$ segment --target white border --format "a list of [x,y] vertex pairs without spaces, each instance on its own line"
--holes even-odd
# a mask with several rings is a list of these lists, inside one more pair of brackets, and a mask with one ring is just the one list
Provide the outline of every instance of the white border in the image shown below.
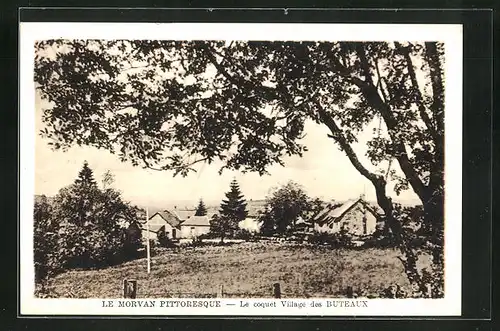
[[[221,315],[251,316],[268,315],[384,316],[459,316],[461,312],[461,261],[462,157],[462,25],[358,24],[282,24],[172,23],[159,24],[147,23],[20,23],[20,244],[20,314],[49,315]],[[267,309],[252,307],[252,302],[267,300],[246,300],[251,303],[249,308],[241,308],[238,300],[222,298],[223,308],[161,308],[158,299],[156,308],[102,308],[102,299],[34,299],[33,241],[32,214],[34,201],[34,157],[35,129],[34,120],[35,98],[33,77],[34,65],[34,40],[55,38],[138,39],[207,40],[257,40],[376,41],[389,40],[416,41],[435,40],[444,42],[446,50],[445,145],[445,180],[446,184],[445,227],[445,297],[441,299],[368,299],[368,308],[305,308],[301,309],[271,308]],[[307,302],[312,301],[298,298],[296,302]],[[226,306],[225,303],[235,303],[235,306]]]

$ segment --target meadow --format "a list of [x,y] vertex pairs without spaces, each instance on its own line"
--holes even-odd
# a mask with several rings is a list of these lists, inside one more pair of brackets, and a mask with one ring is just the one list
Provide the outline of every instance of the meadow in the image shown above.
[[[357,295],[365,297],[378,297],[383,290],[392,285],[398,285],[403,289],[408,289],[409,284],[398,257],[400,253],[394,249],[369,248],[363,249],[338,249],[300,244],[265,242],[245,242],[226,246],[208,246],[161,249],[152,257],[151,272],[147,273],[147,262],[144,258],[127,262],[120,265],[96,270],[71,270],[52,278],[47,284],[45,290],[52,297],[81,298],[122,298],[122,283],[124,279],[134,279],[138,281],[137,298],[202,297],[214,297],[223,284],[224,297],[237,298],[272,298],[272,285],[277,282],[281,284],[282,297],[290,298],[331,297],[344,297],[346,287],[351,286]],[[419,268],[430,268],[430,257],[422,256],[419,260]]]

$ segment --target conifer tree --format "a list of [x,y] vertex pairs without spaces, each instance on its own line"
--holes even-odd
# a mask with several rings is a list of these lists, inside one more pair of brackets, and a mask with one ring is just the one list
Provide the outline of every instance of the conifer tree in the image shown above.
[[96,181],[95,181],[92,169],[89,168],[87,160],[86,162],[85,160],[83,166],[78,175],[77,179],[75,180],[75,184],[84,187],[97,187]]
[[205,205],[202,199],[200,199],[199,203],[196,210],[195,216],[203,216],[207,215],[207,210]]
[[238,229],[238,223],[246,218],[248,212],[247,212],[246,208],[247,204],[241,191],[239,185],[234,178],[230,184],[230,190],[225,194],[226,198],[221,203],[219,212],[220,216],[219,221],[223,224],[219,227],[221,230],[221,241],[223,240],[224,236],[228,236],[232,237]]

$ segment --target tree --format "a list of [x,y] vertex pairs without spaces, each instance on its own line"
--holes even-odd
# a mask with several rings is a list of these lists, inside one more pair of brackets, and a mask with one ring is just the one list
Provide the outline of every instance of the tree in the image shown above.
[[106,189],[110,187],[114,182],[115,181],[114,176],[109,169],[103,174],[102,185],[103,189]]
[[226,198],[222,202],[220,206],[219,215],[214,221],[214,225],[213,229],[221,236],[221,242],[223,242],[224,237],[234,237],[239,228],[239,222],[245,219],[248,213],[246,209],[247,204],[236,180],[237,179],[233,179],[230,184],[230,190],[225,194]]
[[261,219],[263,222],[262,227],[265,233],[273,232],[281,235],[285,234],[289,231],[294,229],[299,218],[306,218],[313,210],[313,200],[309,198],[303,188],[298,184],[292,181],[291,181],[286,184],[274,190],[266,199],[266,207],[267,215]]
[[226,237],[228,233],[234,232],[233,225],[228,218],[223,217],[216,214],[215,213],[210,220],[210,234],[216,236],[220,237],[220,242],[222,243],[224,242],[224,238]]
[[46,196],[44,195],[35,198],[34,211],[34,239],[33,237],[34,251],[35,281],[37,282],[42,282],[48,277],[52,275],[58,271],[60,267],[59,262],[59,257],[57,253],[58,235],[59,228],[58,224],[54,219],[52,213],[52,208]]
[[203,216],[207,215],[207,210],[205,205],[202,199],[200,199],[200,200],[195,213],[195,216]]
[[119,192],[111,188],[100,190],[95,182],[92,171],[89,167],[87,162],[85,162],[74,183],[66,188],[61,189],[59,193],[54,199],[54,219],[58,219],[60,226],[60,233],[58,245],[62,258],[61,265],[65,268],[72,268],[76,267],[85,268],[109,265],[119,262],[128,257],[123,255],[132,253],[131,245],[137,244],[135,236],[134,242],[130,242],[127,231],[119,225],[122,220],[127,220],[130,224],[137,220],[138,209],[123,201]]
[[[405,258],[404,267],[411,284],[420,284],[423,278],[416,270],[416,255],[408,246],[401,224],[393,214],[393,203],[386,191],[389,177],[396,182],[395,191],[412,189],[421,200],[424,210],[424,228],[431,239],[435,277],[443,279],[444,178],[444,44],[436,42],[413,43],[385,42],[296,42],[236,41],[49,40],[36,43],[35,80],[42,97],[52,103],[44,112],[45,128],[41,134],[53,140],[54,149],[83,144],[118,152],[121,160],[129,160],[135,165],[187,175],[198,162],[224,161],[221,171],[226,168],[265,173],[268,166],[275,163],[283,164],[284,155],[302,155],[307,148],[300,143],[306,121],[313,121],[328,127],[330,138],[347,156],[355,169],[372,183],[380,206]],[[378,122],[378,126],[367,146],[367,154],[375,170],[361,162],[353,147],[358,134]],[[438,287],[433,289],[433,296],[440,296]]]

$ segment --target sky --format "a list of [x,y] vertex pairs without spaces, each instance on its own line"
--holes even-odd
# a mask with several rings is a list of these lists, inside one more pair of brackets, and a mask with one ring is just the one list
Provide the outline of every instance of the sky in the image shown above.
[[[365,193],[367,199],[375,201],[375,193],[371,183],[356,171],[344,153],[338,150],[332,139],[327,137],[327,128],[312,122],[307,123],[305,129],[306,135],[303,142],[309,150],[302,157],[294,156],[285,159],[285,167],[278,165],[269,167],[269,175],[260,176],[256,173],[243,173],[236,171],[224,171],[222,175],[217,174],[221,164],[199,165],[196,173],[192,173],[184,178],[180,176],[173,177],[172,172],[143,169],[120,161],[117,156],[106,151],[88,147],[74,147],[65,152],[52,150],[48,144],[49,140],[41,138],[39,132],[44,126],[41,117],[44,108],[49,105],[36,94],[35,124],[37,132],[35,136],[35,194],[56,195],[59,190],[73,182],[85,160],[93,170],[96,179],[99,183],[107,169],[115,175],[114,187],[122,192],[124,198],[136,204],[157,206],[179,204],[192,208],[201,197],[207,204],[219,204],[228,190],[230,182],[233,178],[237,180],[243,193],[248,200],[264,199],[271,189],[292,180],[303,186],[308,195],[328,200],[332,199],[340,201],[355,198]],[[374,169],[366,158],[362,142],[367,140],[371,134],[371,130],[359,138],[361,143],[354,147],[359,157],[368,168]],[[410,190],[397,197],[394,192],[390,193],[395,199],[404,202],[414,202],[416,197]],[[394,186],[390,182],[389,189]]]

